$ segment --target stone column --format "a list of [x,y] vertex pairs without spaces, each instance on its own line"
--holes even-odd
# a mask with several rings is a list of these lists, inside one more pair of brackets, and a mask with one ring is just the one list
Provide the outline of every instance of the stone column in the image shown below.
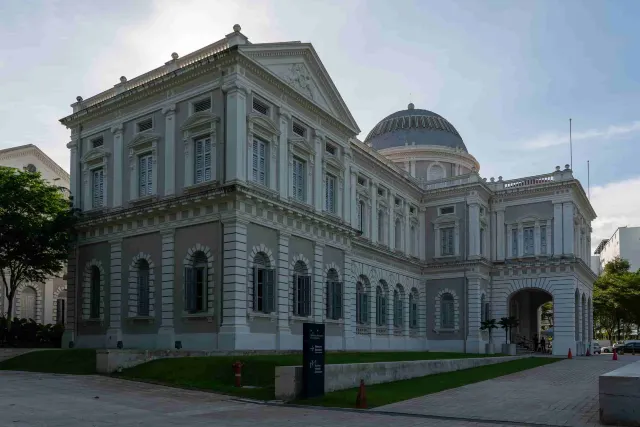
[[161,286],[160,292],[161,296],[161,311],[160,326],[156,340],[156,348],[160,349],[171,350],[175,348],[174,319],[174,284],[182,275],[175,275],[175,252],[174,254],[175,232],[174,228],[161,232],[162,249]]
[[573,219],[574,215],[574,206],[572,202],[566,202],[562,204],[563,228],[563,254],[567,255],[571,255],[575,254],[574,238],[575,228]]
[[243,349],[251,349],[252,345],[246,318],[247,308],[247,222],[233,218],[223,223],[224,234],[223,239],[223,252],[224,256],[223,283],[224,290],[222,316],[222,324],[219,335],[219,348],[224,350]]
[[416,237],[411,235],[410,207],[408,201],[404,201],[404,227],[403,250],[406,255],[416,255],[411,252],[411,241]]
[[79,171],[79,164],[81,155],[79,153],[80,140],[77,131],[72,131],[72,140],[66,145],[70,152],[70,191],[73,198],[73,206],[76,208],[81,208],[82,206],[81,202],[82,198],[79,179],[81,178]]
[[278,187],[280,199],[287,200],[289,196],[289,190],[290,186],[289,183],[290,171],[289,166],[288,133],[289,125],[291,117],[290,113],[281,109],[279,119],[279,129],[280,129],[278,157],[278,180],[279,182]]
[[278,173],[279,168],[281,173],[287,173],[287,166],[288,162],[280,165],[279,158],[280,154],[279,141],[279,136],[273,136],[271,142],[268,147],[269,158],[264,160],[268,161],[267,172],[268,176],[269,176],[267,185],[272,191],[277,192],[279,191]]
[[563,207],[562,203],[554,203],[553,234],[553,250],[548,252],[557,256],[563,254]]
[[111,247],[109,283],[109,328],[106,335],[106,348],[117,348],[119,343],[122,347],[122,324],[121,320],[122,316],[122,292],[121,285],[122,273],[121,266],[122,240],[118,239],[110,242]]
[[395,250],[395,197],[393,193],[389,190],[388,200],[389,206],[389,220],[388,233],[389,239],[388,243],[390,252]]
[[517,237],[518,235],[517,244],[518,248],[517,249],[517,253],[519,257],[523,256],[524,252],[524,239],[523,226],[520,222],[517,226]]
[[352,257],[345,252],[344,263],[344,268],[342,276],[343,286],[343,318],[344,322],[343,327],[343,349],[345,350],[350,349],[350,345],[354,342],[356,333],[356,324],[355,320],[356,314],[356,281],[352,271]]
[[[247,170],[248,149],[242,141],[247,141],[247,119],[246,102],[247,90],[235,81],[222,88],[227,91],[226,112],[226,130],[225,153],[225,182],[239,182],[250,179],[250,170]],[[252,147],[252,141],[248,141],[249,147]]]
[[422,261],[426,260],[426,240],[427,236],[426,223],[426,209],[422,207],[419,210],[419,237],[418,244],[419,256]]
[[371,240],[373,244],[378,243],[379,240],[378,235],[378,220],[379,222],[378,213],[377,198],[378,190],[377,183],[373,182],[371,184],[371,205],[372,203],[371,212]]
[[553,293],[554,313],[554,329],[553,354],[566,357],[569,349],[571,349],[573,355],[577,355],[577,349],[575,335],[575,288],[576,284],[574,279],[568,279],[563,283],[554,283],[552,293]]
[[480,205],[477,203],[470,203],[469,206],[469,245],[470,249],[469,253],[470,257],[478,257],[481,255],[480,246]]
[[[349,191],[350,195],[349,205],[350,207],[350,221],[353,228],[357,229],[359,228],[357,212],[357,196],[356,192],[357,184],[356,172],[350,171],[350,181],[351,183]],[[366,236],[365,230],[361,230]],[[360,213],[364,216],[365,212]]]
[[505,258],[505,233],[504,210],[496,210],[496,252],[498,261],[503,261]]
[[323,322],[324,316],[324,302],[323,298],[324,282],[324,269],[323,258],[324,244],[316,242],[314,246],[314,263],[313,272],[314,276],[313,295],[313,320],[319,323]]
[[484,353],[484,349],[482,345],[481,330],[480,332],[481,322],[481,313],[482,309],[481,304],[480,278],[467,278],[468,300],[468,317],[469,325],[467,339],[467,351],[474,353]]
[[416,161],[414,160],[410,160],[410,175],[415,178],[416,176]]
[[289,285],[291,278],[289,270],[289,246],[290,234],[280,231],[278,238],[278,263],[277,306],[277,316],[278,314],[277,326],[276,349],[283,350],[295,349],[291,337],[291,333],[289,325]]
[[551,220],[547,220],[546,223],[546,255],[551,255],[553,251],[552,252],[553,243],[551,239],[552,239],[552,229]]
[[343,183],[342,202],[342,210],[341,212],[343,221],[347,224],[351,224],[351,218],[356,215],[355,210],[352,210],[352,203],[350,199],[351,195],[351,190],[352,182],[350,170],[351,157],[348,151],[345,150],[344,155],[344,168],[343,173],[341,179]]
[[536,256],[540,255],[541,249],[541,240],[540,225],[539,221],[535,221],[534,230],[534,253]]
[[[165,129],[164,152],[164,195],[171,195],[175,194],[175,185],[176,153],[175,141],[176,137],[176,122],[175,118],[176,106],[174,103],[163,108],[162,111],[165,117]],[[216,147],[220,147],[215,141],[211,141]]]
[[346,182],[341,174],[336,179],[336,187],[334,196],[335,198],[335,211],[336,215],[343,219],[345,218],[343,210],[343,199],[345,192]]
[[322,212],[324,208],[324,177],[322,176],[323,162],[323,139],[317,132],[314,141],[314,147],[315,151],[314,162],[314,207],[317,212]]
[[[113,135],[113,206],[118,207],[122,206],[122,196],[123,186],[122,182],[123,176],[123,158],[124,154],[123,149],[123,124],[119,124],[112,127],[111,131]],[[131,200],[134,196],[130,194],[129,197]]]

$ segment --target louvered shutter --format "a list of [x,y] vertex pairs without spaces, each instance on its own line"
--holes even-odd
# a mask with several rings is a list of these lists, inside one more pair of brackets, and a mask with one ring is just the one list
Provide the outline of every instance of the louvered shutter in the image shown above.
[[191,313],[196,311],[196,287],[193,267],[189,266],[185,266],[184,270],[185,280],[185,305],[186,311]]
[[145,196],[147,193],[147,156],[140,156],[139,159],[138,177],[139,183],[139,196]]
[[304,300],[304,315],[308,317],[311,313],[311,277],[309,276],[304,276],[303,278]]
[[264,185],[266,184],[266,145],[263,141],[259,141],[259,182]]
[[204,181],[208,181],[212,180],[212,142],[208,137],[204,142]]
[[326,317],[330,319],[333,319],[334,300],[334,295],[333,297],[334,291],[334,283],[331,281],[327,281],[326,286],[327,291],[326,300]]
[[299,187],[298,182],[298,163],[299,163],[295,158],[293,161],[292,173],[293,193],[294,198],[298,199],[298,191]]
[[300,285],[297,274],[293,274],[293,285],[292,283],[293,290],[293,311],[296,316],[300,315]]
[[147,158],[147,195],[149,195],[153,194],[153,158],[150,154]]
[[149,316],[149,290],[148,275],[148,271],[139,271],[137,279],[138,291],[138,316]]
[[261,307],[259,305],[259,298],[258,285],[259,287],[258,278],[258,268],[259,267],[255,266],[253,267],[252,276],[253,280],[252,284],[253,294],[253,310],[255,311],[259,311]]
[[202,140],[196,140],[195,143],[195,182],[199,183],[203,182],[204,174],[204,141]]
[[342,294],[343,284],[340,282],[334,282],[333,300],[334,308],[334,318],[339,319],[343,318],[342,307],[343,296]]
[[270,313],[275,312],[275,300],[274,302],[275,291],[274,287],[275,281],[275,269],[270,269],[266,271],[266,278],[264,298],[265,298],[264,304],[266,308],[265,312]]
[[253,143],[252,162],[253,171],[252,169],[253,176],[253,180],[254,182],[258,182],[258,176],[259,176],[258,172],[258,167],[259,163],[258,158],[258,141],[254,139]]
[[368,324],[369,322],[369,305],[368,296],[367,294],[363,294],[363,301],[362,305],[363,309],[363,323]]

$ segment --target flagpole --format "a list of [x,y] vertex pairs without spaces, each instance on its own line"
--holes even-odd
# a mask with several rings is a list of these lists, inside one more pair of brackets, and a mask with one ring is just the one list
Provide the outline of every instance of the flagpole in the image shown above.
[[588,175],[588,197],[590,200],[590,163],[588,159],[587,163]]
[[571,118],[569,119],[570,125],[570,166],[571,170],[573,170],[572,165],[572,127],[572,120]]

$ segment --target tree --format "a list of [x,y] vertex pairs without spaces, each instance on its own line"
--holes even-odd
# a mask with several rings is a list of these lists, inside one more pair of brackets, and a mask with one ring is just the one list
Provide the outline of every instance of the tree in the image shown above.
[[543,304],[542,303],[541,310],[541,319],[549,324],[550,328],[554,326],[554,318],[553,303],[554,302],[550,301]]
[[[45,281],[47,277],[60,273],[64,268],[74,237],[73,232],[79,213],[58,186],[52,185],[43,180],[38,172],[33,173],[0,166],[0,274],[8,302],[7,319],[11,319],[13,315],[14,299],[18,287],[24,283]],[[12,322],[8,322],[9,329]]]

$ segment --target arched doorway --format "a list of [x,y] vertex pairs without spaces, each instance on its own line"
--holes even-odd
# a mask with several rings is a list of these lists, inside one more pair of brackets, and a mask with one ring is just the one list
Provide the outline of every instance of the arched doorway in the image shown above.
[[33,287],[27,286],[22,289],[20,300],[20,317],[26,319],[31,319],[35,321],[37,320],[36,307],[36,299],[37,295],[36,291]]
[[511,342],[528,349],[535,350],[537,346],[537,342],[542,334],[546,338],[551,338],[553,329],[553,296],[548,292],[544,290],[535,288],[526,288],[513,293],[510,297],[508,303],[509,311],[508,315],[516,317],[519,322],[518,327],[513,329],[510,336]]

